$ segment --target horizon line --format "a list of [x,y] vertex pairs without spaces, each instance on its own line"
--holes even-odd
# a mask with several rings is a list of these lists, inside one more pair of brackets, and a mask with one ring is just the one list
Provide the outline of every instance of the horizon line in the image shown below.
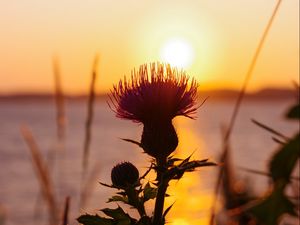
[[[27,96],[54,96],[56,92],[42,91],[12,91],[10,92],[0,92],[0,97]],[[247,91],[246,94],[249,95],[253,95],[258,94],[264,92],[274,92],[272,93],[281,92],[295,92],[295,89],[291,87],[292,88],[280,87],[265,87],[257,90],[251,91]],[[215,93],[219,92],[236,93],[240,92],[240,90],[235,88],[213,88],[215,89],[198,90],[198,93]],[[88,93],[80,92],[76,93],[68,92],[69,93],[64,93],[64,96],[73,97],[81,97],[88,96]],[[110,94],[109,90],[108,92],[99,92],[95,95],[99,97],[103,96],[108,95]]]

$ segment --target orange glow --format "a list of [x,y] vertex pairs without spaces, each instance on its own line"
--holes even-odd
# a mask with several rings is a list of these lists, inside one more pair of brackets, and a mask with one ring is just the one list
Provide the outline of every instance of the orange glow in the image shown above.
[[[0,87],[1,93],[14,92],[53,92],[53,77],[51,65],[52,55],[58,55],[60,59],[64,90],[70,94],[81,94],[87,92],[90,76],[90,71],[95,53],[100,53],[101,61],[99,68],[100,75],[97,87],[97,92],[106,92],[125,74],[129,75],[132,68],[137,67],[141,64],[160,60],[160,53],[162,46],[167,40],[178,37],[188,40],[194,51],[194,62],[186,69],[190,75],[196,77],[200,81],[202,89],[226,88],[240,88],[242,82],[249,63],[265,25],[271,13],[275,3],[271,1],[249,1],[243,2],[236,0],[221,2],[216,0],[192,1],[188,4],[181,1],[160,1],[156,0],[149,2],[133,0],[121,1],[117,3],[106,1],[72,1],[68,0],[40,2],[30,0],[17,3],[13,1],[1,1],[0,6],[0,12],[1,16],[0,25],[2,29],[0,45],[1,50],[0,59]],[[287,1],[282,5],[255,69],[249,90],[255,90],[266,87],[291,87],[291,80],[298,80],[299,68],[299,1]]]
[[[195,225],[208,224],[209,220],[210,211],[209,211],[212,204],[213,196],[212,190],[204,190],[200,188],[202,181],[199,172],[187,173],[179,182],[172,182],[168,190],[170,197],[166,199],[165,207],[167,207],[175,202],[175,203],[167,218],[168,222],[173,225]],[[180,141],[178,149],[176,153],[176,157],[185,158],[194,152],[193,158],[198,159],[204,158],[202,151],[203,145],[201,139],[195,136],[195,132],[190,129],[193,125],[193,121],[183,118],[176,118],[175,121]]]

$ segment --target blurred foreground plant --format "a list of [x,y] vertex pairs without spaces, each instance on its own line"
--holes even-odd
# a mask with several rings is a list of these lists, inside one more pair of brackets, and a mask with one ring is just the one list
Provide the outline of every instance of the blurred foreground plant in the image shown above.
[[[250,212],[256,219],[259,224],[264,224],[268,225],[279,224],[284,214],[288,214],[295,217],[300,215],[295,210],[300,207],[299,190],[295,192],[296,196],[290,197],[287,192],[288,186],[292,186],[294,185],[299,188],[300,178],[291,176],[295,170],[299,173],[299,170],[297,171],[297,164],[299,167],[300,149],[300,133],[299,129],[293,137],[289,138],[274,130],[253,120],[253,122],[275,135],[277,137],[273,137],[274,141],[278,142],[280,146],[271,158],[269,165],[269,172],[268,174],[271,178],[271,190],[265,198],[255,201],[246,211]],[[300,103],[298,99],[296,104],[289,109],[286,115],[286,119],[295,120],[299,123],[300,117]],[[296,180],[298,184],[293,182]]]
[[[225,215],[219,217],[217,224],[239,224],[244,225],[248,224],[265,225],[288,224],[299,224],[299,212],[300,208],[299,183],[300,182],[299,173],[300,141],[299,129],[294,136],[289,137],[276,130],[253,119],[252,122],[271,133],[275,142],[279,144],[278,148],[272,155],[268,164],[268,172],[260,171],[243,167],[238,167],[245,171],[270,178],[270,185],[263,197],[254,196],[248,188],[252,186],[247,183],[247,189],[242,192],[237,191],[232,188],[234,184],[239,182],[245,185],[242,181],[234,178],[229,168],[231,164],[229,155],[227,155],[224,164],[225,175],[223,179],[223,194],[225,201]],[[291,107],[285,115],[286,119],[297,121],[299,124],[300,114],[300,104],[299,99],[297,103]],[[295,223],[284,222],[286,218],[284,220],[285,215],[289,215]]]
[[[112,185],[102,184],[102,185],[120,190],[116,195],[111,197],[107,202],[121,202],[128,205],[137,210],[139,214],[139,218],[133,218],[128,214],[119,206],[115,209],[110,209],[106,208],[101,210],[106,216],[92,215],[83,215],[78,218],[79,222],[86,225],[162,225],[166,223],[166,216],[172,205],[164,209],[164,201],[167,195],[166,193],[170,180],[179,180],[187,172],[193,171],[197,168],[205,166],[214,166],[216,164],[207,160],[191,160],[190,157],[183,159],[175,158],[172,154],[178,146],[178,136],[171,120],[177,116],[183,116],[194,119],[194,115],[197,109],[197,83],[193,78],[190,83],[188,76],[183,72],[164,64],[156,63],[152,63],[149,69],[147,65],[141,65],[138,71],[133,71],[130,80],[125,79],[116,86],[114,86],[111,96],[112,108],[119,118],[131,120],[138,123],[143,124],[143,130],[140,142],[129,139],[122,139],[139,146],[153,159],[148,171],[144,175],[140,176],[137,168],[132,164],[128,162],[124,162],[117,165],[113,168],[111,173]],[[155,199],[155,203],[153,214],[149,215],[146,213],[144,203],[151,199]],[[143,180],[152,169],[156,174],[156,180],[150,183]]]

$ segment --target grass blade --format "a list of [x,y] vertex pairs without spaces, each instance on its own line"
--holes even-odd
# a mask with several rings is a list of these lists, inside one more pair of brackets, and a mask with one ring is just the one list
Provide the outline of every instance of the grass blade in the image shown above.
[[[268,34],[280,7],[282,0],[278,0],[270,18],[263,32],[262,36],[259,41],[259,43],[257,47],[246,74],[243,84],[235,105],[234,108],[233,113],[230,120],[229,127],[226,133],[224,140],[224,147],[221,159],[221,163],[223,162],[226,157],[226,151],[229,139],[233,130],[236,120],[237,116],[239,112],[242,101],[244,98],[247,87],[256,65],[257,60],[264,45],[266,38]],[[213,204],[211,210],[210,225],[214,225],[215,212],[216,204],[220,187],[222,176],[223,178],[223,170],[224,169],[220,168],[217,180],[217,183],[215,187]]]
[[44,160],[36,142],[31,132],[26,126],[22,126],[21,129],[21,133],[25,141],[29,148],[31,154],[32,162],[34,168],[36,173],[36,175],[40,183],[41,189],[44,197],[48,205],[49,215],[50,220],[49,220],[51,225],[56,225],[58,220],[57,207],[57,203],[54,190],[54,186],[52,182],[48,168]]
[[95,92],[95,85],[97,77],[97,76],[98,56],[96,56],[94,60],[94,62],[92,72],[92,77],[90,85],[89,96],[88,101],[87,116],[85,126],[85,136],[84,143],[83,158],[82,165],[83,169],[83,173],[82,174],[84,175],[87,169],[89,153],[91,138],[92,133],[91,128],[93,120],[94,112]]
[[70,200],[70,199],[69,195],[68,197],[66,197],[64,210],[63,215],[62,225],[68,225],[69,217]]
[[290,139],[281,133],[268,126],[261,123],[254,119],[251,119],[252,122],[258,126],[268,131],[273,134],[282,138],[287,141],[288,140]]
[[[271,177],[271,174],[266,172],[253,169],[243,167],[239,167],[239,169],[243,170],[250,173],[261,175],[269,177]],[[300,181],[300,177],[292,176],[291,175],[290,179],[295,180],[296,180]]]
[[55,93],[56,113],[57,132],[57,136],[60,143],[62,143],[64,141],[65,135],[65,120],[66,122],[65,113],[65,101],[62,87],[61,82],[61,75],[60,70],[59,63],[57,58],[54,58],[53,61],[53,69],[54,79]]

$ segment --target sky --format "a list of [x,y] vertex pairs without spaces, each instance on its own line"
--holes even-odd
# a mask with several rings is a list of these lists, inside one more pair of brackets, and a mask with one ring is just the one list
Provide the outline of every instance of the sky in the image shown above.
[[[130,71],[142,64],[160,61],[165,62],[177,62],[176,66],[183,66],[189,75],[196,78],[200,84],[200,90],[215,89],[239,89],[264,28],[276,4],[276,0],[229,0],[225,1],[213,0],[161,0],[118,0],[55,0],[49,1],[39,0],[0,1],[0,94],[17,93],[51,93],[54,89],[53,67],[52,65],[53,57],[59,58],[63,89],[67,94],[82,94],[87,93],[91,76],[92,61],[97,53],[100,58],[96,88],[98,93],[106,92],[125,75],[130,75]],[[283,1],[260,56],[249,86],[251,92],[267,87],[292,88],[292,81],[299,81],[299,0],[284,0]],[[173,59],[177,53],[179,58]]]

